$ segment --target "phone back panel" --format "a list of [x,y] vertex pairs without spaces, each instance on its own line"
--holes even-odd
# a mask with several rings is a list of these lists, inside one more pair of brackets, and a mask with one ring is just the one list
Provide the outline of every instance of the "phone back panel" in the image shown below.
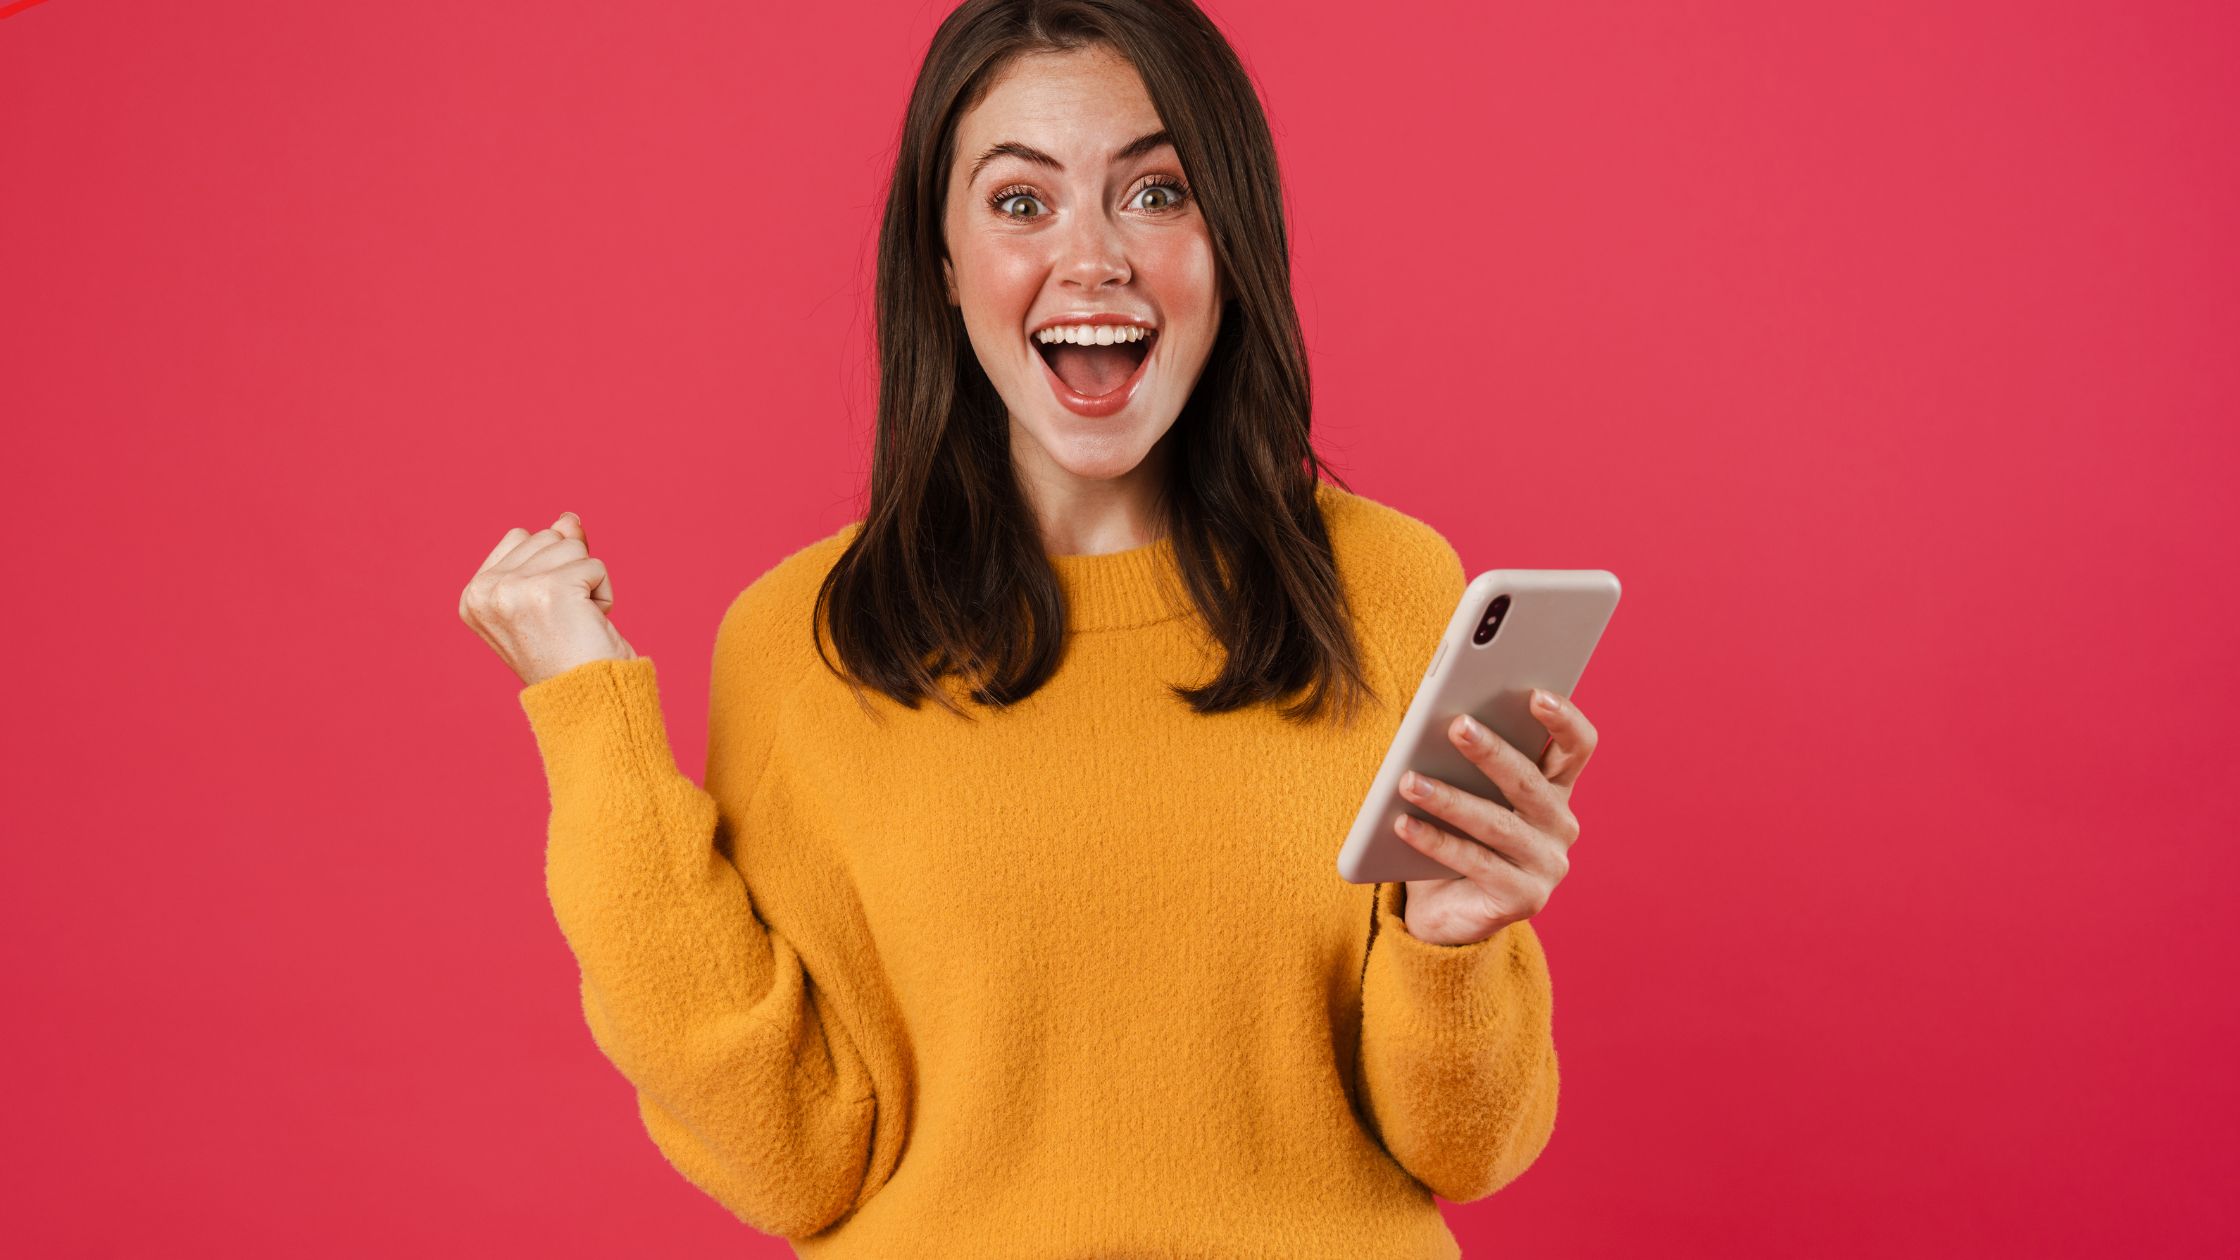
[[[1507,806],[1507,798],[1450,740],[1447,729],[1457,715],[1467,712],[1537,763],[1549,738],[1548,730],[1529,709],[1532,688],[1571,696],[1619,599],[1619,580],[1609,571],[1493,569],[1470,581],[1416,690],[1339,855],[1338,870],[1345,879],[1358,883],[1453,878],[1457,873],[1414,848],[1392,830],[1401,811],[1460,835],[1460,829],[1407,801],[1397,790],[1402,772],[1411,769]],[[1495,598],[1505,593],[1511,600],[1494,636],[1483,645],[1471,641]]]

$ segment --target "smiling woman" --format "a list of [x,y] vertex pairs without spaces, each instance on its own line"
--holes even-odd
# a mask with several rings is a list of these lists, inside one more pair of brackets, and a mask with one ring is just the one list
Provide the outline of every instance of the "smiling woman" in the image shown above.
[[1173,690],[1204,714],[1295,696],[1285,713],[1305,721],[1335,704],[1350,718],[1366,688],[1314,492],[1322,469],[1311,444],[1308,370],[1295,307],[1273,141],[1249,78],[1221,33],[1187,0],[964,4],[937,32],[909,104],[882,225],[878,271],[879,429],[864,530],[834,566],[821,596],[839,664],[853,679],[912,707],[926,695],[956,708],[944,675],[970,682],[970,700],[1000,708],[1031,696],[1059,666],[1066,622],[1065,588],[1052,557],[1122,551],[1165,540],[1182,587],[1224,655],[1213,678]]
[[[980,365],[1005,401],[1019,470],[1045,500],[1062,500],[1075,479],[1157,490],[1166,460],[1146,460],[1176,420],[1204,367],[1222,319],[1220,281],[1207,221],[1192,202],[1174,145],[1131,62],[1099,43],[1068,52],[1024,54],[1011,63],[958,125],[957,153],[977,155],[946,197],[944,281],[948,300],[960,306]],[[1023,328],[1049,369],[1020,371],[1017,336]],[[1052,401],[1074,416],[1115,422],[1088,427],[1057,412]],[[1053,501],[1045,516],[1073,516]],[[1035,135],[1039,143],[990,137]]]
[[1487,1196],[1532,1165],[1552,1133],[1558,1085],[1546,959],[1529,922],[1412,934],[1408,884],[1350,884],[1333,865],[1366,788],[1465,584],[1460,557],[1430,526],[1318,477],[1273,147],[1252,86],[1220,32],[1186,0],[971,0],[940,25],[911,98],[881,230],[878,284],[880,399],[868,512],[784,559],[734,599],[716,634],[704,789],[679,772],[668,744],[654,672],[593,606],[607,578],[572,519],[536,539],[537,568],[503,562],[488,607],[548,611],[603,659],[542,655],[521,700],[537,735],[554,801],[546,870],[555,916],[581,966],[584,1013],[597,1045],[633,1085],[646,1130],[677,1170],[745,1222],[826,1257],[1457,1256],[1435,1200]]

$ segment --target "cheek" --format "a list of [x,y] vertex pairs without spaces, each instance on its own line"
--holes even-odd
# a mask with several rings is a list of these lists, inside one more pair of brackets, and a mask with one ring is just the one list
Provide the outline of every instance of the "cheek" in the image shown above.
[[1186,317],[1200,323],[1199,334],[1210,343],[1212,335],[1211,320],[1218,311],[1218,278],[1210,239],[1203,234],[1175,234],[1154,243],[1145,257],[1143,270],[1159,300],[1159,305],[1173,317]]
[[1001,323],[1022,324],[1039,282],[1040,267],[1035,257],[1021,243],[983,238],[967,238],[951,251],[952,263],[968,321],[976,325]]
[[1022,261],[1015,250],[981,248],[959,268],[961,310],[978,359],[992,380],[1006,381],[1033,365],[1020,356],[1025,347],[1022,330],[1039,286],[1039,275],[1032,266]]

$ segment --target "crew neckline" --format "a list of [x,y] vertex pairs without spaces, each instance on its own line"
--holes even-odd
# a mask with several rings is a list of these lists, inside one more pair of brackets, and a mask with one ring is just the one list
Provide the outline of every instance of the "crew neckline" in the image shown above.
[[1120,551],[1094,554],[1046,554],[1066,600],[1069,631],[1088,631],[1134,628],[1168,620],[1188,610],[1171,537],[1164,536],[1151,542]]
[[[1183,584],[1171,536],[1164,536],[1151,542],[1120,551],[1096,554],[1046,554],[1067,602],[1069,631],[1124,630],[1166,621],[1192,610]],[[1341,491],[1330,482],[1316,480],[1317,503],[1328,515]]]

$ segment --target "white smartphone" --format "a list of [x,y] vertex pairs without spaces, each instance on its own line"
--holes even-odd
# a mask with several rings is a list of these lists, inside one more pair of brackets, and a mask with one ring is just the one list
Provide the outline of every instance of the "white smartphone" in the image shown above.
[[1397,789],[1402,774],[1410,769],[1508,807],[1507,797],[1453,743],[1447,732],[1455,717],[1466,712],[1537,763],[1551,735],[1529,707],[1534,687],[1570,697],[1619,599],[1620,583],[1609,571],[1495,569],[1470,580],[1426,669],[1338,856],[1338,873],[1352,883],[1454,878],[1458,873],[1407,843],[1393,828],[1402,811],[1459,835],[1459,828],[1406,800]]

